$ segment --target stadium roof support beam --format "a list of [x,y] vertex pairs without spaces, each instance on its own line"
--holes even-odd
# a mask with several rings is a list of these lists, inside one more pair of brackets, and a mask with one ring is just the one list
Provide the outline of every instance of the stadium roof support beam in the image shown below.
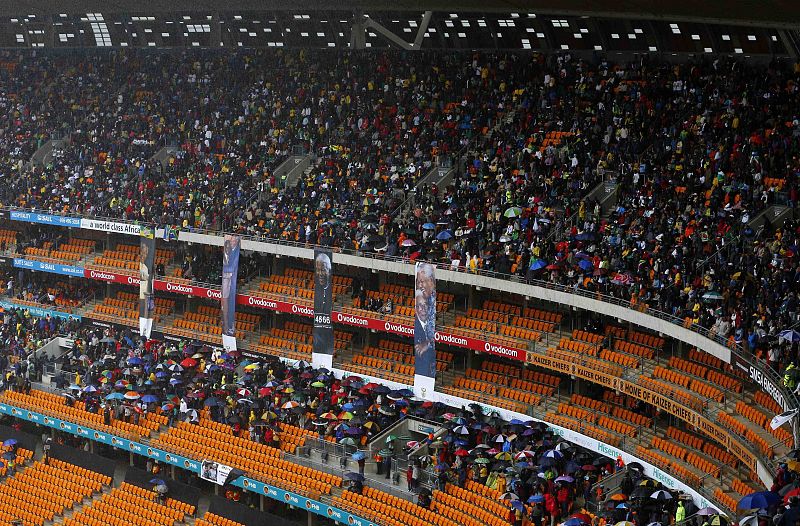
[[430,21],[432,17],[432,11],[428,10],[430,11],[425,11],[422,19],[419,26],[414,42],[414,49],[421,49],[425,34],[427,31]]
[[371,29],[386,39],[400,48],[406,50],[418,50],[422,48],[422,43],[429,24],[432,17],[432,11],[425,11],[419,26],[414,42],[408,42],[372,18],[363,15],[359,13],[355,13],[351,37],[351,49],[363,49],[366,45],[364,37],[364,33],[367,29]]
[[778,32],[779,36],[787,52],[794,61],[798,61],[800,50],[798,50],[798,42],[796,38],[792,38],[788,30],[784,29],[780,29]]

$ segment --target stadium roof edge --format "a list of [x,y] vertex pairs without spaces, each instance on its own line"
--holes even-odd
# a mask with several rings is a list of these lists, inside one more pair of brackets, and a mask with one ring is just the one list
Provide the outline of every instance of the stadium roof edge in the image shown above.
[[344,4],[337,0],[272,0],[268,1],[250,0],[228,0],[222,4],[211,0],[144,0],[134,3],[116,0],[14,0],[0,0],[0,16],[14,16],[24,14],[47,15],[61,13],[74,14],[92,12],[108,13],[155,14],[161,12],[190,12],[304,10],[314,11],[327,10],[418,11],[432,10],[436,11],[483,12],[499,11],[638,19],[684,21],[793,29],[800,29],[800,2],[785,0],[739,0],[724,2],[717,0],[701,2],[694,0],[673,0],[666,2],[655,0],[562,0],[557,4],[548,0],[459,0],[455,2],[443,0],[416,0],[397,2],[388,2],[373,0],[352,0]]

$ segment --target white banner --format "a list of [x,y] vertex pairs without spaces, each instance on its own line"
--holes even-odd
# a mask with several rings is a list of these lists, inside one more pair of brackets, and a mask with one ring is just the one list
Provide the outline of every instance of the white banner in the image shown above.
[[83,218],[80,221],[81,228],[101,231],[139,236],[141,229],[140,225],[125,223],[121,223],[109,221]]
[[798,413],[798,409],[793,409],[774,416],[770,423],[771,430],[775,430],[784,424],[792,420],[793,417]]
[[227,478],[233,468],[210,460],[203,460],[201,463],[200,478],[214,483],[221,486],[224,485]]

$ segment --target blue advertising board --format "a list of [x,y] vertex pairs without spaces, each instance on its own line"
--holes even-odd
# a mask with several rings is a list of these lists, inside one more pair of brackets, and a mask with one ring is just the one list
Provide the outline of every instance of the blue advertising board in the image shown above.
[[45,309],[38,307],[27,305],[22,305],[11,302],[0,300],[0,307],[4,309],[20,309],[27,310],[31,316],[38,317],[47,317],[47,316],[64,319],[81,321],[82,317],[76,314],[68,313],[56,310]]
[[14,221],[43,224],[79,228],[81,227],[81,219],[77,217],[72,217],[66,216],[17,211],[12,210],[9,214],[10,219]]
[[14,258],[13,263],[13,267],[28,269],[45,272],[77,277],[84,277],[84,269],[79,267],[54,263],[43,262],[36,260],[30,260],[22,258]]
[[[69,422],[4,403],[0,403],[0,413],[52,428],[140,455],[199,474],[201,469],[199,461],[154,448],[147,445]],[[297,508],[305,509],[310,512],[330,518],[338,522],[354,526],[376,526],[372,522],[321,502],[271,486],[256,480],[242,476],[231,483],[235,486],[274,499]]]

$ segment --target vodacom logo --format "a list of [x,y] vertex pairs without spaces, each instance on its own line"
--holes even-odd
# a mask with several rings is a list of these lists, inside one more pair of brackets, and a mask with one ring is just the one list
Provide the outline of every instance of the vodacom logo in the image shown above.
[[221,299],[222,295],[221,291],[217,290],[210,289],[206,289],[206,295],[208,298],[217,299]]
[[453,344],[463,346],[467,346],[467,340],[461,337],[455,336],[454,335],[441,333],[437,331],[435,334],[435,341],[440,342]]
[[410,327],[398,324],[394,324],[389,322],[386,322],[384,327],[386,331],[399,333],[402,334],[413,335],[414,331],[413,327]]
[[501,345],[491,344],[490,342],[486,342],[484,347],[486,352],[508,356],[513,357],[517,357],[518,351],[514,349],[507,348]]
[[177,292],[187,294],[193,294],[193,287],[177,284],[171,282],[167,282],[166,286],[166,290],[172,292]]
[[345,315],[341,313],[337,312],[336,315],[336,321],[338,322],[350,324],[354,325],[367,326],[369,321],[368,319],[356,316],[350,315]]
[[90,273],[90,277],[96,279],[109,280],[113,280],[117,277],[113,274],[91,270]]
[[297,313],[309,316],[313,316],[314,313],[312,309],[308,307],[300,305],[294,304],[292,304],[292,313]]
[[128,284],[133,284],[138,285],[140,284],[140,280],[141,279],[130,276],[128,276],[127,279]]
[[265,299],[249,296],[248,299],[248,305],[262,307],[262,308],[277,309],[277,304],[273,301],[265,300]]

